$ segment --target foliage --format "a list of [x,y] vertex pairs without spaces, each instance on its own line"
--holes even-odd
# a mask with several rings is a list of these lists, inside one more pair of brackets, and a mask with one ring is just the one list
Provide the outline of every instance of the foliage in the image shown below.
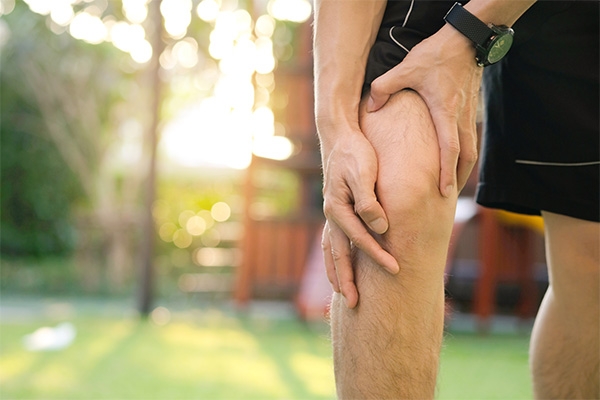
[[127,64],[127,57],[108,44],[95,46],[76,40],[65,32],[59,32],[48,19],[30,12],[22,2],[17,2],[14,11],[3,18],[2,23],[9,38],[2,48],[3,65],[0,74],[2,89],[1,109],[2,155],[1,165],[2,181],[2,235],[0,249],[3,255],[24,256],[38,256],[67,253],[75,247],[74,222],[74,209],[85,210],[112,207],[116,204],[136,204],[140,179],[139,169],[120,165],[115,149],[120,144],[119,127],[129,118],[136,116],[134,97],[144,97],[135,73]]
[[35,62],[34,42],[46,39],[52,34],[30,36],[34,30],[39,33],[40,20],[35,22],[23,15],[25,11],[22,4],[18,4],[12,17],[3,19],[9,26],[12,38],[2,50],[3,64],[0,73],[2,92],[0,99],[0,169],[2,188],[0,196],[2,234],[0,238],[0,251],[5,255],[30,255],[37,256],[68,251],[73,247],[73,236],[69,220],[71,203],[81,197],[82,190],[73,173],[59,156],[59,152],[44,133],[46,129],[43,119],[21,70],[23,55]]

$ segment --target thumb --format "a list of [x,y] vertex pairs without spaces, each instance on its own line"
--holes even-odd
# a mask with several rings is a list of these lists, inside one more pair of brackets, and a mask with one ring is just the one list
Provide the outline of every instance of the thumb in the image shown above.
[[378,110],[383,107],[392,95],[402,90],[407,88],[404,77],[404,69],[401,63],[376,79],[371,84],[369,98],[367,102],[367,112],[373,112]]
[[355,199],[354,208],[356,213],[369,228],[376,233],[381,234],[385,233],[388,229],[389,225],[385,212],[383,208],[373,193],[370,195],[355,195]]

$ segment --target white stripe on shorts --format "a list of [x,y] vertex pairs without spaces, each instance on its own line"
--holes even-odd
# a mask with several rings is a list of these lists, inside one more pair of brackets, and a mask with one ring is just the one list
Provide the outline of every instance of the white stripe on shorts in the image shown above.
[[520,164],[530,165],[543,166],[548,166],[571,167],[576,167],[585,166],[600,165],[600,161],[582,162],[571,163],[551,162],[547,162],[527,160],[515,160],[515,163]]

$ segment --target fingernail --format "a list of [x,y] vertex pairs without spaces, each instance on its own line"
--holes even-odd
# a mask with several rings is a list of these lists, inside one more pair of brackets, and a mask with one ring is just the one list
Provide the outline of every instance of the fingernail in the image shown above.
[[371,222],[371,229],[377,233],[382,234],[386,232],[388,228],[388,224],[386,220],[382,218],[378,218]]
[[444,196],[446,197],[450,197],[452,195],[453,191],[453,185],[449,185],[445,187]]
[[367,112],[371,112],[374,111],[375,105],[375,103],[372,97],[369,97],[369,98],[367,102]]

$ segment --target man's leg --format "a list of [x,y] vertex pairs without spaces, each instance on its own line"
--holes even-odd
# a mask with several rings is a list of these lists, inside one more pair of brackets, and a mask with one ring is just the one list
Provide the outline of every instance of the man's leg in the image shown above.
[[400,271],[395,277],[385,271],[362,252],[356,251],[354,255],[355,278],[359,293],[359,303],[355,309],[347,309],[339,293],[334,296],[331,312],[331,322],[337,390],[340,398],[383,399],[433,399],[443,330],[444,301],[443,276],[449,240],[453,223],[456,196],[446,200],[439,194],[439,146],[428,109],[417,93],[410,91],[404,91],[393,96],[382,109],[374,113],[361,113],[361,128],[377,152],[379,167],[376,193],[389,219],[389,231],[377,240],[399,261]]
[[546,251],[550,277],[550,285],[540,308],[532,334],[531,359],[535,397],[539,399],[600,399],[600,258],[599,254],[600,234],[600,224],[551,213],[543,213],[546,230]]

